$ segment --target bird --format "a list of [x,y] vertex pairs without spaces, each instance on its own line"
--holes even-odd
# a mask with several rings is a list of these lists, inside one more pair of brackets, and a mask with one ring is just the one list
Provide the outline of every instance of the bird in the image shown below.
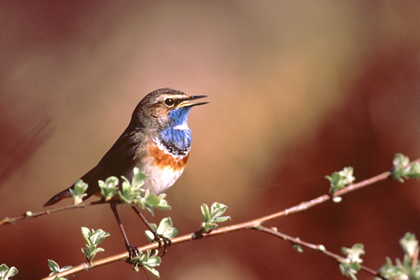
[[[144,97],[134,109],[128,126],[108,151],[102,158],[97,165],[79,179],[88,184],[86,195],[83,200],[95,195],[100,195],[98,180],[104,180],[111,176],[119,177],[123,176],[129,180],[133,177],[133,168],[137,167],[146,177],[143,187],[153,194],[160,194],[172,186],[182,174],[188,160],[191,148],[192,137],[190,128],[188,126],[188,116],[192,107],[209,103],[194,101],[208,96],[202,95],[191,96],[182,91],[170,88],[162,88],[151,92]],[[116,207],[116,203],[109,203],[122,232],[127,250],[131,256],[136,254],[135,248],[130,245]],[[72,197],[70,190],[73,185],[55,195],[45,203],[44,207],[52,205],[66,198]],[[132,205],[133,209],[140,217],[144,218],[136,207]],[[147,225],[147,220],[143,219]]]

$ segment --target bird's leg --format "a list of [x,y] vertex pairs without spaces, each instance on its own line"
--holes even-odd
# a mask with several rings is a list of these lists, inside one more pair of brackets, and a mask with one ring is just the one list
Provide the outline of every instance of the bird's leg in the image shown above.
[[110,204],[110,205],[118,224],[121,232],[123,236],[125,243],[126,248],[129,254],[129,259],[131,259],[134,257],[138,256],[137,248],[130,245],[130,243],[128,239],[122,223],[119,215],[117,211],[117,204],[113,203]]
[[171,246],[172,243],[170,239],[160,235],[150,226],[150,224],[144,216],[140,211],[135,205],[132,205],[131,207],[134,211],[142,220],[148,229],[153,233],[154,237],[154,241],[158,242],[158,248],[162,247],[163,245],[164,249],[163,252],[161,256],[162,257],[166,254],[167,250],[168,247]]

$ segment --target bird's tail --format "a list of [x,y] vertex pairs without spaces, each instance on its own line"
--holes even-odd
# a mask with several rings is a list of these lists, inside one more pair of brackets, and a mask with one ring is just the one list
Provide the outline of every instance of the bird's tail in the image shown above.
[[56,203],[65,198],[67,198],[72,197],[72,196],[69,189],[65,189],[65,190],[59,193],[54,196],[43,205],[44,207],[52,205]]

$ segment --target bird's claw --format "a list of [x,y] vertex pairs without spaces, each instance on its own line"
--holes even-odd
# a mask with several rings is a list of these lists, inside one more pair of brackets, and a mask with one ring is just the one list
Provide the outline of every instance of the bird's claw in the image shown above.
[[135,247],[130,245],[131,246],[127,246],[127,250],[129,255],[126,261],[130,263],[134,258],[139,257],[139,256],[141,253],[142,252]]
[[163,252],[161,256],[162,258],[167,252],[167,248],[172,245],[172,243],[171,239],[158,234],[159,233],[153,232],[154,237],[153,241],[154,241],[158,243],[158,249],[162,247],[163,247]]

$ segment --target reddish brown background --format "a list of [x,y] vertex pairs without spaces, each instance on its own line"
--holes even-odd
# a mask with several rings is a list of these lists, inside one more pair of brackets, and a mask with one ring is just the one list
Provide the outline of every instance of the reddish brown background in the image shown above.
[[[208,94],[211,104],[193,109],[190,119],[194,140],[190,162],[183,176],[168,193],[168,199],[173,208],[171,212],[159,213],[156,219],[170,215],[182,234],[196,230],[200,223],[199,204],[217,201],[228,204],[232,224],[275,212],[323,194],[328,190],[328,182],[322,177],[346,166],[353,166],[358,181],[390,169],[394,153],[401,152],[414,159],[420,156],[419,19],[420,5],[418,1],[328,1],[203,1],[1,1],[0,8],[0,175],[1,217],[19,215],[27,210],[39,211],[44,202],[94,166],[127,125],[132,111],[139,100],[154,89],[169,86],[194,94]],[[365,264],[377,270],[387,257],[402,257],[398,241],[408,230],[420,236],[420,196],[417,182],[400,183],[393,181],[385,181],[346,196],[341,204],[327,203],[300,214],[290,216],[268,223],[283,232],[313,243],[321,243],[335,253],[358,242],[364,243],[366,251]],[[287,243],[254,231],[245,231],[172,247],[159,268],[163,279],[343,279],[334,261],[316,252],[298,253]],[[84,261],[80,248],[85,245],[79,230],[81,226],[108,231],[112,234],[102,245],[107,250],[98,257],[124,252],[123,242],[110,210],[105,205],[87,209],[70,211],[1,227],[0,263],[19,268],[17,279],[37,279],[48,275],[47,259],[53,259],[61,265],[76,265]],[[77,275],[76,279],[146,279],[145,273],[136,273],[127,264],[120,262]],[[144,244],[143,227],[128,209],[123,209],[123,217],[133,244]],[[372,279],[362,273],[360,279]]]

